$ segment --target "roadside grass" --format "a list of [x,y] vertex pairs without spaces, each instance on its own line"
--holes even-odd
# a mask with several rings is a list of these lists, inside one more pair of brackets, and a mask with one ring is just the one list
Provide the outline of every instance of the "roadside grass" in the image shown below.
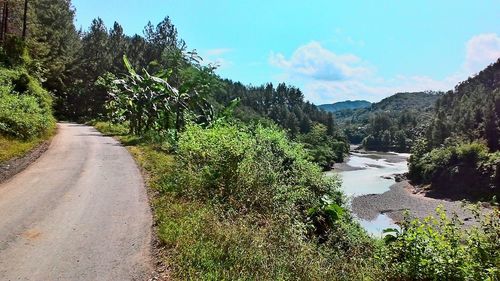
[[0,163],[4,162],[17,157],[21,157],[45,141],[49,139],[54,135],[56,131],[55,127],[46,132],[43,136],[34,138],[29,140],[22,140],[15,138],[7,136],[0,135]]

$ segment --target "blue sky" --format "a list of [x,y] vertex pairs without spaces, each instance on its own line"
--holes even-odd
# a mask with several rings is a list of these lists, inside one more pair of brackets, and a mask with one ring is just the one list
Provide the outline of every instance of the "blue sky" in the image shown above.
[[270,82],[286,82],[301,88],[306,98],[317,104],[353,99],[376,101],[400,91],[449,90],[458,82],[477,72],[500,57],[500,0],[459,1],[349,1],[315,0],[306,1],[244,0],[72,0],[77,12],[76,25],[86,30],[93,18],[101,17],[110,28],[115,20],[123,26],[127,34],[142,34],[143,27],[149,20],[155,24],[168,15],[177,27],[180,35],[188,44],[189,48],[197,50],[207,62],[217,62],[220,66],[217,72],[223,77],[255,85]]

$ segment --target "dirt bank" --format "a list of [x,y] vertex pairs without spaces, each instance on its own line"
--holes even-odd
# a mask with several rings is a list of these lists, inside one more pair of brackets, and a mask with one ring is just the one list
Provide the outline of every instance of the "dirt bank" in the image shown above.
[[50,140],[42,143],[33,149],[23,156],[19,157],[0,163],[0,184],[6,181],[12,177],[26,168],[35,161],[49,148],[50,144]]

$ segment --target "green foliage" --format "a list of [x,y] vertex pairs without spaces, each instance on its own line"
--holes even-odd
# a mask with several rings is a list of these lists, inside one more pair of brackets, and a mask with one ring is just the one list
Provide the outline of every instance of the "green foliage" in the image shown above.
[[0,134],[26,140],[42,136],[54,127],[55,120],[52,116],[52,100],[50,96],[40,85],[37,81],[33,78],[23,69],[10,69],[0,68],[0,99]]
[[386,255],[382,256],[388,267],[389,279],[396,280],[499,280],[500,274],[498,266],[500,262],[500,247],[498,243],[500,239],[500,215],[497,209],[486,216],[479,226],[468,230],[462,228],[462,223],[455,217],[449,219],[443,210],[437,209],[437,218],[429,217],[422,220],[417,219],[411,220],[408,215],[401,225],[401,231],[391,230],[384,239],[388,245]]
[[259,126],[251,127],[241,124],[228,124],[221,121],[208,128],[191,125],[180,135],[178,153],[174,158],[148,146],[141,146],[130,150],[152,177],[150,185],[160,194],[154,201],[155,216],[158,226],[158,235],[167,248],[167,260],[174,278],[208,280],[346,280],[359,279],[371,274],[370,270],[376,270],[370,257],[373,249],[372,241],[352,219],[344,204],[344,199],[339,191],[337,178],[326,178],[319,168],[307,160],[307,155],[300,145],[290,142],[285,133],[277,129]]
[[346,141],[337,140],[337,139],[327,133],[327,127],[321,124],[315,124],[309,133],[298,136],[297,140],[302,143],[303,143],[310,156],[311,160],[323,167],[324,169],[328,169],[333,166],[334,163],[342,162],[344,160],[344,156],[348,153],[349,147]]
[[306,219],[296,211],[305,210],[322,205],[321,198],[325,196],[342,205],[337,183],[326,179],[315,165],[307,161],[307,157],[299,145],[290,143],[284,133],[272,128],[257,127],[252,129],[242,125],[227,125],[221,124],[208,129],[203,129],[197,126],[190,126],[182,135],[179,141],[179,156],[180,166],[178,183],[180,191],[190,197],[214,201],[237,212],[250,210],[263,214],[275,216],[286,216],[298,221]]
[[[191,115],[196,120],[202,117],[207,121],[211,120],[212,112],[211,107],[198,90],[202,91],[209,86],[209,82],[203,78],[198,77],[200,72],[206,71],[205,69],[199,70],[192,69],[186,77],[192,78],[181,81],[179,90],[169,84],[171,72],[167,71],[160,73],[156,76],[150,75],[145,69],[143,75],[139,75],[133,68],[125,55],[124,62],[129,74],[122,79],[114,79],[113,75],[108,76],[107,81],[101,82],[108,87],[111,99],[108,103],[108,109],[111,115],[111,120],[118,123],[126,122],[130,125],[130,133],[141,136],[152,130],[156,131],[174,129],[178,133],[185,121],[186,115]],[[199,112],[202,115],[195,115]]]
[[488,197],[500,194],[499,189],[500,186],[497,178],[498,170],[498,153],[489,153],[487,146],[483,143],[479,142],[472,142],[470,143],[461,143],[450,145],[440,148],[434,149],[429,152],[425,152],[425,147],[420,148],[410,157],[409,172],[409,178],[417,184],[432,184],[432,188],[434,192],[455,198],[473,198],[478,199],[484,197]]
[[7,135],[26,140],[43,135],[46,132],[52,127],[53,120],[50,115],[44,114],[34,97],[13,95],[9,94],[2,94],[0,97],[0,134]]
[[[406,110],[407,111],[393,113],[381,112],[376,112],[369,118],[369,122],[367,126],[364,130],[368,135],[363,139],[362,144],[366,149],[377,150],[392,150],[402,152],[408,152],[412,145],[420,129],[416,128],[418,119],[423,117],[415,112]],[[360,134],[359,131],[354,133]]]

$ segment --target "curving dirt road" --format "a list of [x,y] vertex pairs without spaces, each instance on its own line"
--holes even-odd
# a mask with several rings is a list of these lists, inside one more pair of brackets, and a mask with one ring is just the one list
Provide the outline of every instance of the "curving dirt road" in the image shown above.
[[152,220],[142,177],[134,161],[125,148],[112,138],[103,136],[91,127],[74,124],[58,124],[59,131],[47,152],[25,170],[0,186],[0,280],[144,280],[147,273],[151,271],[150,246]]

